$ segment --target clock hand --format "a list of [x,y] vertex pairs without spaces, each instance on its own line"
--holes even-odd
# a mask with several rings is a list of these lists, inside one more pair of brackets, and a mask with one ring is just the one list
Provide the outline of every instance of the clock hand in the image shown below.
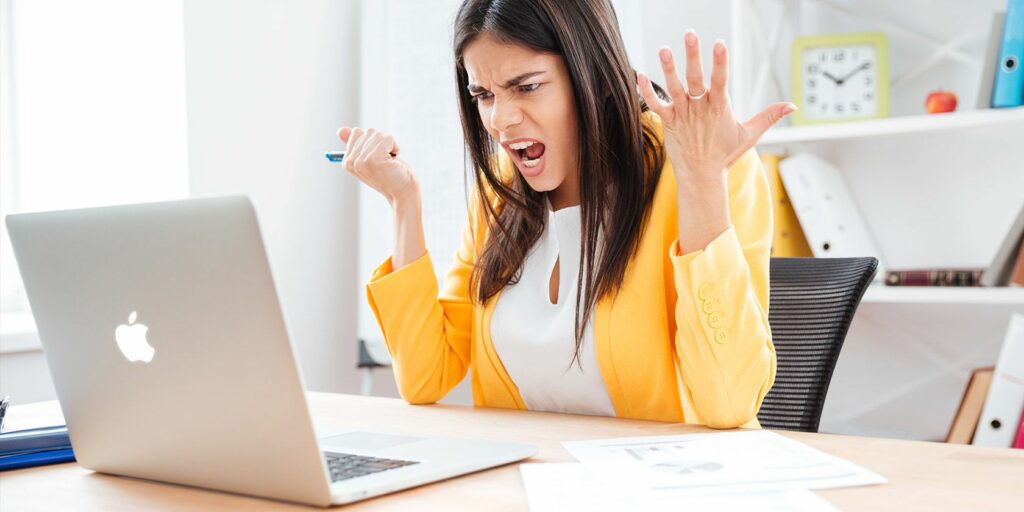
[[838,85],[842,84],[843,80],[835,77],[827,71],[823,72],[823,75],[827,77],[833,81]]
[[841,84],[853,76],[860,71],[867,68],[870,63],[866,62],[852,70],[840,79],[839,83]]

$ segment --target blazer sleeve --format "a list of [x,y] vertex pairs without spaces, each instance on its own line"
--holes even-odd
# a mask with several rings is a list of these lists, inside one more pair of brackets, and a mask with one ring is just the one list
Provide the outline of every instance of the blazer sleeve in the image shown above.
[[751,149],[734,162],[728,172],[728,199],[732,225],[701,250],[682,255],[677,237],[670,246],[669,255],[672,262],[677,296],[675,349],[687,422],[704,424],[713,428],[732,428],[742,426],[754,420],[765,395],[775,381],[776,359],[768,318],[770,246],[773,230],[769,184],[762,165],[755,151]]
[[390,257],[374,270],[366,287],[368,301],[382,332],[390,354],[398,388],[403,399],[412,404],[429,404],[440,400],[465,377],[469,365],[474,308],[470,295],[469,282],[477,251],[479,209],[471,205],[463,231],[461,245],[439,291],[433,263],[429,252],[398,270],[394,269]]

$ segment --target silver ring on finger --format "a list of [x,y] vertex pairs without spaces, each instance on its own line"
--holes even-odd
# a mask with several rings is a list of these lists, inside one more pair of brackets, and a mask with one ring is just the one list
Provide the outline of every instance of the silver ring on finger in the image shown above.
[[687,96],[688,96],[690,100],[700,100],[705,97],[708,91],[708,87],[705,87],[703,91],[700,94],[696,95],[687,92]]

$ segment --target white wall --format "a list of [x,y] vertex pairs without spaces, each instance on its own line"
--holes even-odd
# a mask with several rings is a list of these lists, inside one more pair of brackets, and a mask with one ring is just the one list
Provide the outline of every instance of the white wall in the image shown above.
[[307,388],[315,390],[357,392],[355,328],[357,301],[365,300],[356,279],[357,193],[353,179],[323,158],[323,151],[342,147],[334,134],[342,119],[350,119],[358,113],[358,79],[359,5],[358,1],[314,0],[287,2],[275,0],[185,0],[185,27],[190,191],[193,195],[247,193],[255,204],[290,333],[297,348]]
[[[701,39],[702,59],[706,71],[705,79],[709,77],[711,66],[711,47],[716,38],[722,38],[727,45],[731,44],[730,3],[720,0],[690,0],[683,2],[676,0],[641,0],[643,36],[643,60],[637,62],[632,52],[630,56],[636,68],[648,74],[655,83],[665,86],[664,74],[658,59],[658,50],[663,46],[670,46],[676,57],[678,70],[683,70],[685,63],[685,53],[683,45],[685,30],[693,28]],[[626,44],[631,43],[627,37]]]

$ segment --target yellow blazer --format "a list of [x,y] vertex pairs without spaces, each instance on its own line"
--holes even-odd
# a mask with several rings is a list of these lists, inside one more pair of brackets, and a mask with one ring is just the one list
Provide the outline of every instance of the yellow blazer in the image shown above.
[[[776,358],[768,322],[769,254],[773,231],[769,184],[760,161],[753,148],[734,162],[728,171],[729,209],[733,225],[700,251],[682,255],[678,245],[677,190],[675,174],[667,158],[654,196],[651,214],[635,255],[628,265],[619,294],[600,299],[594,310],[594,344],[599,366],[617,417],[702,424],[715,428],[760,427],[755,416],[776,375]],[[430,253],[394,271],[390,257],[374,270],[366,287],[368,299],[393,360],[393,367],[401,396],[412,405],[438,402],[471,371],[473,401],[476,406],[527,409],[526,405],[494,349],[490,335],[490,320],[498,295],[479,307],[472,303],[468,279],[487,230],[478,204],[473,204],[464,230],[462,243],[439,291]],[[646,111],[644,121],[654,123],[662,141],[661,121],[655,113]],[[512,165],[506,154],[501,165]]]

